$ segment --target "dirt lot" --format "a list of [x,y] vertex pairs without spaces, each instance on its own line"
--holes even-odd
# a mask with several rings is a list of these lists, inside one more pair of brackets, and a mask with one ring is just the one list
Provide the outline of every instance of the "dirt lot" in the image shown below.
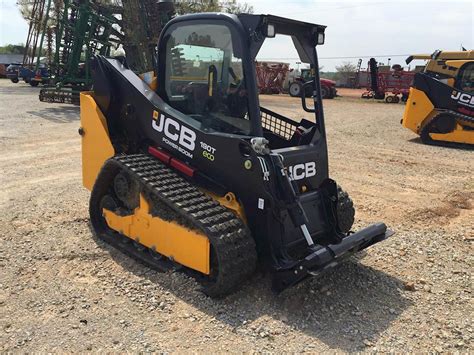
[[[331,174],[351,195],[357,206],[357,227],[382,220],[398,232],[393,238],[369,250],[361,261],[350,261],[319,279],[311,279],[277,296],[270,292],[268,277],[258,274],[237,293],[223,300],[212,300],[200,293],[194,280],[178,272],[165,274],[156,273],[92,238],[88,223],[88,191],[81,186],[79,108],[65,105],[40,103],[37,98],[38,89],[2,80],[0,84],[0,237],[1,286],[0,291],[0,351],[30,352],[89,351],[247,351],[301,352],[332,351],[342,352],[363,351],[473,351],[473,310],[472,285],[474,226],[474,156],[472,151],[422,145],[414,135],[399,125],[404,105],[369,102],[347,97],[325,101]],[[275,96],[262,98],[262,103],[296,119],[303,115],[297,99]]]

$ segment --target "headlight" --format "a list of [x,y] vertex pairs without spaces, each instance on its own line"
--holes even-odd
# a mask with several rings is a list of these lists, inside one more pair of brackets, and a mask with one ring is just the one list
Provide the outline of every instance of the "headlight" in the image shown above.
[[317,36],[317,44],[320,45],[324,44],[325,38],[325,37],[324,33],[318,33]]
[[273,24],[268,24],[267,26],[266,37],[273,38],[275,37],[275,28]]

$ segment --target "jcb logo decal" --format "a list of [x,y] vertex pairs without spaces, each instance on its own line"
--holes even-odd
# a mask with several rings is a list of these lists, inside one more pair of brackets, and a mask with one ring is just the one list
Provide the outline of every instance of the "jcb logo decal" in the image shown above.
[[289,175],[290,179],[293,180],[300,180],[306,178],[312,177],[316,175],[316,163],[314,162],[308,162],[306,163],[296,164],[296,165],[288,167]]
[[196,133],[192,130],[173,119],[155,111],[153,113],[152,128],[159,132],[163,132],[165,136],[169,139],[174,142],[178,142],[179,145],[193,152],[195,148]]
[[457,91],[453,91],[451,98],[455,100],[459,103],[470,107],[474,107],[474,96],[470,95],[469,94]]

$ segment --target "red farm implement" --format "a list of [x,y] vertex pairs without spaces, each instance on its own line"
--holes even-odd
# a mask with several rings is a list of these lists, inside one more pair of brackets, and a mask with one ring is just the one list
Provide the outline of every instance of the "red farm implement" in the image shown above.
[[290,71],[289,64],[285,63],[278,63],[260,62],[256,62],[257,87],[258,86],[259,93],[264,94],[279,94],[283,92],[283,85],[285,80],[287,76]]
[[384,98],[386,103],[398,103],[400,100],[404,102],[408,99],[409,89],[412,83],[415,72],[411,71],[405,71],[399,64],[391,67],[378,67],[375,58],[370,58],[368,65],[368,72],[366,86],[366,91],[362,94],[362,98],[370,99],[372,98],[380,100]]

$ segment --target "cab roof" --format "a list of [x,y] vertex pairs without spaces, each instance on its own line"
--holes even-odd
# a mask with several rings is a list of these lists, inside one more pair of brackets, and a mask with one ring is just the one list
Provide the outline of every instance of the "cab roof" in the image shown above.
[[326,26],[287,18],[283,17],[266,14],[261,14],[257,15],[253,14],[239,14],[238,17],[244,25],[253,22],[257,19],[260,24],[273,24],[275,27],[276,33],[287,35],[294,35],[298,32],[310,33],[313,34],[320,33],[324,33]]

